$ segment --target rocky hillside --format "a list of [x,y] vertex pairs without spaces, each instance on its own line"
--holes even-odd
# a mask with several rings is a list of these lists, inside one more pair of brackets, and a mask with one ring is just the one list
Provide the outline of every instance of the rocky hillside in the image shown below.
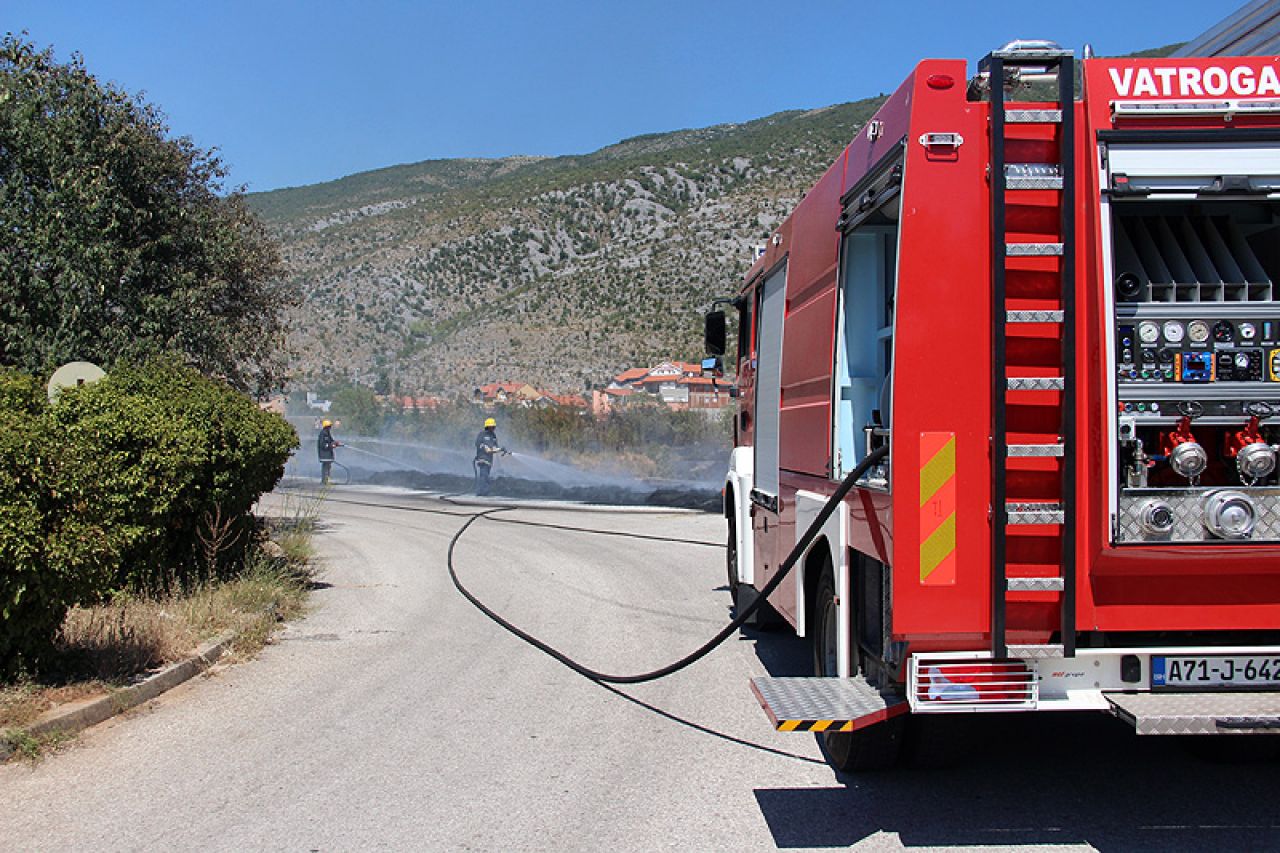
[[811,111],[782,113],[748,123],[636,137],[585,156],[431,161],[363,173],[330,183],[253,195],[250,200],[283,242],[288,267],[306,292],[292,340],[299,380],[347,379],[405,393],[465,391],[492,380],[519,379],[562,391],[578,391],[628,366],[649,364],[669,355],[692,360],[700,356],[700,315],[712,298],[732,292],[750,261],[752,252],[880,104],[878,98]]

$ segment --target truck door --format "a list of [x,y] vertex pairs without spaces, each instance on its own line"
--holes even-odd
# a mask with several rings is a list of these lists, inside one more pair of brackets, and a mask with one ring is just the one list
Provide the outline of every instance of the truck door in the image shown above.
[[785,310],[787,266],[785,260],[763,283],[759,302],[756,370],[755,377],[754,470],[755,484],[751,493],[756,549],[756,564],[763,572],[756,585],[762,585],[777,564],[777,548],[779,477],[779,435],[783,338]]
[[[870,188],[850,195],[861,209],[847,209],[842,219],[845,228],[840,255],[838,309],[833,386],[833,439],[832,479],[840,480],[867,455],[869,428],[873,430],[870,441],[875,447],[887,439],[891,406],[891,371],[900,202],[900,165],[859,183]],[[884,467],[871,475],[875,485],[886,487]],[[863,202],[868,196],[874,200],[870,205]]]

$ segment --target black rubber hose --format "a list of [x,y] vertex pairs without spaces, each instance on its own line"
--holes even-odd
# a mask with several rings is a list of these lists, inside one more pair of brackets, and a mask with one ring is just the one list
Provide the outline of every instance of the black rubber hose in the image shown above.
[[491,510],[473,515],[455,534],[449,544],[447,564],[450,576],[457,590],[478,609],[506,630],[580,674],[594,681],[612,684],[634,684],[656,680],[674,673],[699,660],[740,629],[789,573],[825,523],[856,482],[873,465],[887,455],[888,447],[884,446],[870,453],[846,476],[781,565],[777,573],[760,592],[756,599],[710,640],[692,653],[659,669],[634,675],[613,675],[599,672],[583,665],[509,622],[488,607],[463,586],[457,575],[453,561],[455,546],[465,531],[477,520],[499,510]]

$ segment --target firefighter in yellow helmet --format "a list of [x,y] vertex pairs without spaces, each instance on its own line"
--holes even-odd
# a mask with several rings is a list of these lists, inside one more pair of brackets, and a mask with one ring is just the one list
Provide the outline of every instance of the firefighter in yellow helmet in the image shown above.
[[483,496],[489,494],[490,478],[495,456],[500,453],[507,453],[498,443],[496,435],[496,420],[491,417],[485,420],[483,428],[475,440],[476,451],[474,461],[476,484],[476,495]]
[[317,441],[318,456],[321,466],[321,480],[326,486],[329,482],[331,469],[334,461],[334,447],[342,445],[332,437],[331,429],[334,425],[332,421],[326,419],[321,422],[321,428]]

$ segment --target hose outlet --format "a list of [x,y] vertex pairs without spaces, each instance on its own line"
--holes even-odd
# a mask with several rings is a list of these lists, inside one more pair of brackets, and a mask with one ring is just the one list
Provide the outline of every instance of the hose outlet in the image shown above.
[[1189,480],[1195,480],[1207,469],[1208,456],[1202,445],[1195,441],[1186,441],[1173,448],[1169,456],[1169,462],[1174,471]]
[[1144,534],[1151,538],[1167,538],[1172,531],[1176,519],[1173,510],[1169,504],[1162,500],[1153,499],[1144,503],[1138,512],[1139,523]]
[[1207,531],[1217,538],[1229,540],[1242,540],[1250,538],[1255,527],[1257,519],[1256,507],[1250,497],[1240,492],[1232,490],[1221,490],[1210,493],[1204,500],[1203,523]]
[[1236,455],[1237,468],[1241,477],[1245,482],[1253,483],[1266,477],[1274,471],[1276,466],[1276,450],[1264,442],[1255,442],[1240,449]]

